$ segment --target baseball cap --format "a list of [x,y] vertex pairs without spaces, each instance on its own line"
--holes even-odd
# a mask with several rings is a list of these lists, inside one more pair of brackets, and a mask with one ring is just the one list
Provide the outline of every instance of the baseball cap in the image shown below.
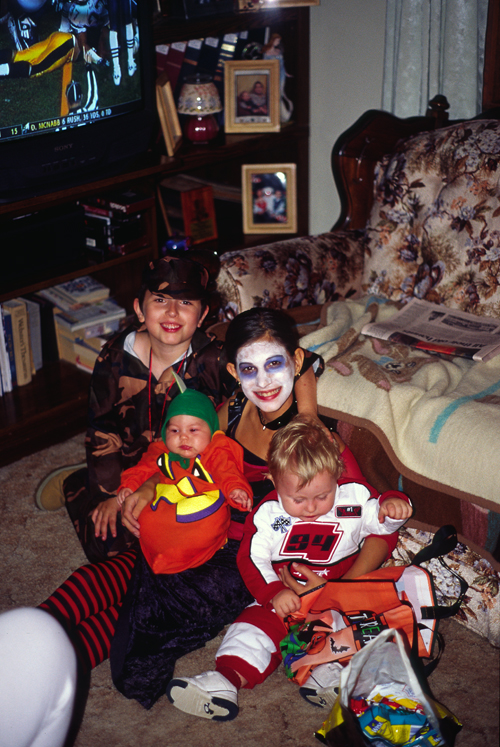
[[190,300],[201,300],[206,296],[209,274],[206,268],[198,262],[189,259],[166,256],[159,259],[153,260],[147,265],[143,273],[143,284],[151,293],[163,293],[172,297]]

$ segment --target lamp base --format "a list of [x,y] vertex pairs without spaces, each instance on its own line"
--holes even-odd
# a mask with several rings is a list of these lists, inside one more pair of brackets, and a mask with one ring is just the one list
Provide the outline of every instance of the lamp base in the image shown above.
[[219,129],[217,122],[212,114],[204,116],[189,116],[185,129],[185,136],[195,144],[206,144],[217,136]]

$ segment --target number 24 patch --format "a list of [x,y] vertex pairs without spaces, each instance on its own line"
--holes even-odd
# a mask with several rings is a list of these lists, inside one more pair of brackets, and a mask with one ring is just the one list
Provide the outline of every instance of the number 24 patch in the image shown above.
[[343,534],[337,522],[327,523],[308,522],[308,523],[300,522],[300,528],[295,525],[286,536],[280,551],[281,556],[290,556],[303,558],[315,562],[328,563],[332,558]]

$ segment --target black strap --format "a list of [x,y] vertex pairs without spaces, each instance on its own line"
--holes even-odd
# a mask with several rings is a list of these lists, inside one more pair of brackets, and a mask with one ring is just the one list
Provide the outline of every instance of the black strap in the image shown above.
[[446,564],[442,556],[447,554],[455,548],[458,542],[456,528],[452,525],[444,525],[436,532],[430,545],[420,550],[415,556],[411,565],[418,565],[432,559],[437,558],[443,567],[457,579],[460,585],[460,595],[454,604],[448,606],[440,605],[421,607],[421,611],[422,619],[443,619],[455,615],[458,611],[464,599],[466,593],[469,587],[466,581]]
[[444,525],[435,533],[431,544],[419,551],[414,558],[411,565],[420,565],[424,562],[447,554],[453,550],[456,546],[458,541],[457,536],[457,531],[453,525]]

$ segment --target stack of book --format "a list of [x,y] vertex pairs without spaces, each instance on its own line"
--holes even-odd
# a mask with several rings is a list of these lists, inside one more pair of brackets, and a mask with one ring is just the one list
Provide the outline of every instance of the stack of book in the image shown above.
[[38,291],[38,295],[53,304],[53,316],[59,359],[67,361],[84,370],[91,372],[98,355],[107,337],[119,330],[120,322],[126,315],[126,311],[113,300],[109,298],[110,289],[89,276],[85,276],[74,280]]
[[119,329],[120,322],[126,315],[125,310],[109,298],[109,289],[88,275],[29,295],[2,302],[0,309],[0,395],[11,391],[17,386],[28,384],[34,375],[45,363],[59,359],[67,361],[90,373],[106,337]]
[[129,189],[125,191],[98,197],[88,198],[80,203],[85,212],[85,239],[87,255],[91,259],[101,262],[114,256],[131,253],[147,245],[148,240],[143,211],[154,206],[155,199],[153,195]]

